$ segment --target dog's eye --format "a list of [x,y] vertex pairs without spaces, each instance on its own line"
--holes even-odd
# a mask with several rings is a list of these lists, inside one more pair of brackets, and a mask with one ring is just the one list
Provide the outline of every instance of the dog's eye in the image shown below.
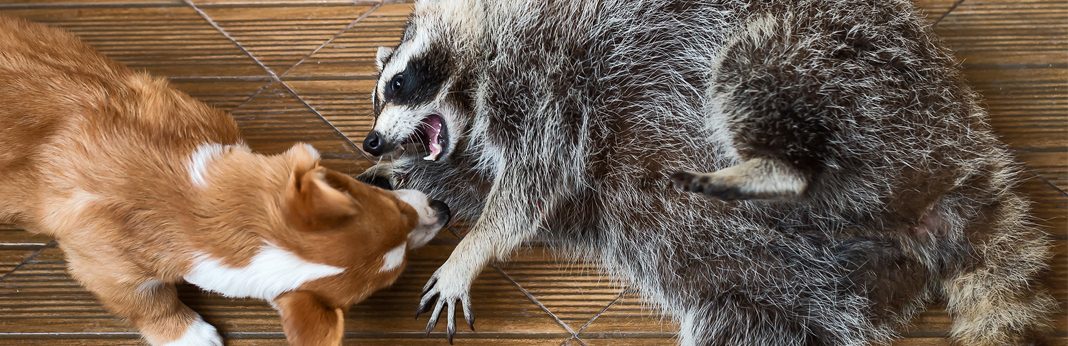
[[392,91],[395,91],[400,89],[403,85],[403,76],[402,74],[398,74],[393,77],[389,84]]

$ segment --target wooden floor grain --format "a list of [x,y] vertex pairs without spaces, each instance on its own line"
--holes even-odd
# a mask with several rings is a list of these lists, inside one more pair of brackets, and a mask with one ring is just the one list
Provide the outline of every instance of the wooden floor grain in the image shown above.
[[[278,153],[297,141],[310,142],[322,151],[326,166],[357,174],[373,161],[353,145],[371,129],[369,93],[374,83],[374,52],[379,45],[396,45],[411,4],[373,1],[305,0],[0,0],[0,14],[27,18],[67,28],[104,53],[134,68],[170,78],[177,87],[216,107],[231,112],[255,151]],[[1068,35],[1068,2],[1061,0],[1009,1],[999,0],[918,0],[930,23],[956,53],[970,82],[983,96],[995,129],[1026,164],[1028,178],[1020,188],[1034,201],[1034,214],[1055,241],[1056,253],[1047,282],[1061,305],[1053,345],[1068,345],[1068,203]],[[675,327],[625,287],[604,276],[594,267],[565,264],[535,245],[501,268],[487,268],[472,287],[477,333],[460,328],[457,345],[672,345]],[[62,252],[47,238],[0,224],[0,345],[141,345],[135,329],[107,312],[66,273]],[[429,246],[414,253],[411,264],[397,284],[348,311],[346,325],[348,344],[399,345],[445,344],[443,323],[428,339],[423,336],[426,318],[412,319],[422,284],[446,258],[458,239],[445,231]],[[179,287],[182,299],[223,332],[230,345],[285,345],[278,317],[265,302],[215,296],[187,285]],[[895,346],[950,345],[946,336],[950,320],[940,303],[918,317]]]

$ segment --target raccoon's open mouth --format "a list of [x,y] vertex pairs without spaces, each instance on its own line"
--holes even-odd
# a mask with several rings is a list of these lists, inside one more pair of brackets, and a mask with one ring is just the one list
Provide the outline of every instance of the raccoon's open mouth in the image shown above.
[[404,143],[420,143],[427,154],[423,160],[436,161],[448,150],[448,128],[439,114],[432,114],[423,119],[413,134],[406,139]]

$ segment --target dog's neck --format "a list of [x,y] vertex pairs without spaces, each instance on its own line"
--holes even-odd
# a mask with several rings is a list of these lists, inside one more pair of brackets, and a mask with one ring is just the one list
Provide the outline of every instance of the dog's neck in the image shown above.
[[236,267],[244,265],[266,241],[278,240],[286,235],[274,234],[290,228],[277,223],[286,221],[285,217],[264,217],[254,218],[253,216],[280,215],[283,211],[284,190],[293,166],[292,158],[285,154],[271,156],[253,153],[245,145],[223,145],[212,143],[200,145],[190,158],[188,164],[195,230],[189,236],[197,243],[211,246],[212,250],[224,254],[235,263],[226,263]]

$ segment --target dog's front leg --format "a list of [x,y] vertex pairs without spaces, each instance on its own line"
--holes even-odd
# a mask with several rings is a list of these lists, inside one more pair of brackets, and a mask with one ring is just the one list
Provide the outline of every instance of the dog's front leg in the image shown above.
[[[108,311],[127,319],[137,327],[147,342],[152,345],[176,345],[223,346],[223,341],[215,327],[207,323],[196,313],[178,299],[175,285],[145,275],[141,267],[125,259],[124,252],[114,247],[74,245],[70,244],[94,244],[86,241],[72,241],[61,246],[66,254],[70,272],[86,289],[93,293]],[[91,232],[85,234],[100,234]]]
[[420,313],[433,310],[426,331],[432,331],[441,312],[446,309],[447,331],[450,344],[455,333],[455,315],[456,303],[460,304],[468,324],[473,329],[474,318],[471,311],[469,291],[472,282],[490,261],[508,258],[516,248],[533,236],[542,217],[538,209],[551,207],[552,202],[539,197],[538,191],[550,191],[536,188],[540,177],[532,177],[529,170],[519,172],[507,170],[498,175],[479,218],[465,237],[453,251],[450,257],[434,274],[425,286],[419,309]]

